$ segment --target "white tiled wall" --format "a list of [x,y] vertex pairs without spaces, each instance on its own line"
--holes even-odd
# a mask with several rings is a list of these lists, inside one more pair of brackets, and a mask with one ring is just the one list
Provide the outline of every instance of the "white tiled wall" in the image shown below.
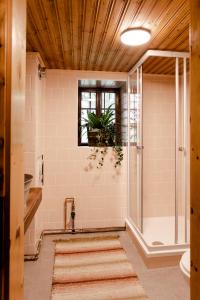
[[144,78],[144,88],[143,92],[144,98],[143,118],[144,122],[143,135],[144,135],[143,140],[144,147],[143,154],[143,175],[144,179],[143,184],[143,197],[144,217],[167,216],[174,215],[175,195],[175,81],[174,77],[162,76],[157,75],[153,76],[146,75]]
[[127,201],[127,182],[126,149],[124,147],[124,160],[121,167],[118,171],[113,167],[112,158],[112,153],[108,153],[104,166],[101,170],[96,168],[96,163],[92,166],[91,161],[87,159],[90,153],[90,147],[78,147],[78,79],[110,79],[119,81],[126,80],[127,74],[123,73],[95,72],[56,70],[48,70],[46,78],[46,92],[44,113],[45,117],[44,136],[44,155],[45,163],[44,168],[45,172],[44,175],[45,184],[43,190],[43,197],[39,221],[40,229],[47,229],[63,228],[64,221],[63,214],[63,206],[65,197],[75,197],[76,211],[76,228],[85,228],[115,226],[123,226],[125,221]]
[[[143,92],[144,96],[144,111],[143,115],[144,119],[144,159],[143,164],[144,184],[143,182],[144,196],[143,204],[144,210],[144,216],[149,217],[174,216],[175,212],[175,128],[176,112],[175,103],[176,99],[175,92],[175,76],[145,75]],[[176,178],[176,182],[178,189],[178,215],[184,215],[184,192],[183,170],[184,156],[183,152],[178,152],[177,160],[178,164],[178,168]],[[179,121],[179,130],[178,145],[183,146],[183,84],[181,76],[180,78]],[[189,202],[189,167],[187,180],[188,192],[187,198]],[[189,152],[188,150],[187,155],[188,167],[189,165]],[[189,123],[188,125],[188,133],[189,131]],[[188,139],[188,146],[189,144],[189,137]]]

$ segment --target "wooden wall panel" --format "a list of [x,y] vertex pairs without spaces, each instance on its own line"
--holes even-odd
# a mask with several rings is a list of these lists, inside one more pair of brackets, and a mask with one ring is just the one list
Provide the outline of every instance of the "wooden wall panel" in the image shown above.
[[[119,71],[128,72],[148,48],[152,49],[184,51],[188,51],[189,47],[189,19],[190,15],[189,0],[141,0],[137,1],[133,0],[50,0],[28,0],[27,39],[27,51],[39,51],[43,60],[48,68],[88,70]],[[135,26],[143,26],[152,31],[152,37],[150,42],[145,45],[137,47],[131,47],[123,45],[120,40],[120,34],[124,29]]]
[[10,15],[7,14],[8,9],[5,1],[1,1],[0,4],[0,71],[0,240],[2,241],[2,245],[0,253],[0,298],[5,300],[9,293],[9,219],[10,215],[9,210],[10,184],[10,172],[9,168],[10,164],[9,162],[10,158],[10,149],[9,151],[10,144],[9,139],[5,139],[6,133],[7,132],[9,137],[9,133],[10,127],[8,123],[6,127],[5,124],[6,117],[10,115],[10,101],[7,101],[7,99],[10,95],[6,85],[4,83],[10,78],[6,74],[6,68],[10,69],[9,68],[11,59],[12,58],[6,55],[7,46],[9,46],[10,42],[10,36],[7,31],[9,27],[8,26],[10,19]]
[[200,300],[200,78],[199,74],[200,66],[200,1],[196,0],[191,0],[191,68],[191,300]]
[[6,0],[0,2],[0,138],[4,140],[0,147],[0,172],[3,172],[3,181],[0,175],[1,184],[0,189],[0,199],[1,203],[0,207],[4,209],[1,212],[1,220],[3,227],[3,250],[1,256],[3,252],[3,268],[1,268],[1,299],[18,300],[23,300],[23,274],[24,256],[23,252],[24,246],[24,226],[23,222],[24,218],[24,184],[23,151],[23,139],[25,91],[26,43],[26,0]]
[[10,180],[10,238],[11,242],[10,247],[10,295],[9,300],[19,300],[23,299],[23,271],[24,261],[23,263],[24,255],[24,166],[23,162],[24,158],[23,144],[24,132],[24,120],[25,98],[25,85],[26,63],[26,0],[12,0],[12,26],[11,57],[11,115],[10,119],[11,125],[11,152],[10,171],[11,175]]

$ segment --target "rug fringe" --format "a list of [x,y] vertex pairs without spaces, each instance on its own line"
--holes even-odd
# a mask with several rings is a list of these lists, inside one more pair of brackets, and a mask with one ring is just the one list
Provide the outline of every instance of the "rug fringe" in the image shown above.
[[93,241],[102,240],[106,240],[119,239],[119,235],[106,235],[104,236],[100,235],[102,236],[86,237],[71,238],[61,239],[57,239],[52,241],[55,242],[73,242],[86,241],[90,241],[95,240]]

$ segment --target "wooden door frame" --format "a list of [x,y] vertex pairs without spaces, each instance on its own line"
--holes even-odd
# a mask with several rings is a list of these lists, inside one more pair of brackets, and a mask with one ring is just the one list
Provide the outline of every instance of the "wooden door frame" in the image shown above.
[[[200,299],[200,238],[200,185],[199,181],[200,171],[200,91],[200,78],[199,74],[200,66],[200,1],[196,0],[190,0],[191,10],[191,261],[192,265],[191,270],[191,299],[194,300]],[[9,246],[10,238],[7,237],[10,232],[10,205],[9,203],[10,195],[10,137],[11,133],[10,128],[11,123],[9,118],[11,114],[10,110],[11,98],[11,56],[8,56],[12,46],[11,40],[12,31],[10,26],[12,23],[11,7],[13,0],[1,0],[5,3],[6,9],[6,24],[5,28],[6,38],[6,46],[4,66],[6,66],[5,79],[5,90],[4,99],[6,99],[6,108],[5,113],[7,116],[7,125],[4,132],[7,137],[4,146],[4,167],[7,171],[4,175],[4,179],[6,183],[4,187],[4,193],[1,194],[1,213],[4,213],[3,231],[1,232],[3,235],[3,253],[4,257],[3,272],[3,280],[2,299],[8,299],[9,273]]]
[[191,169],[191,183],[190,181],[191,191],[190,195],[191,203],[191,300],[200,300],[200,73],[200,5],[200,0],[190,0],[191,16],[191,35],[190,39],[191,57],[190,83],[191,93],[191,101],[190,105],[191,117],[191,126],[190,130],[191,136],[191,157],[190,161]]
[[0,29],[0,137],[2,142],[0,148],[0,173],[3,173],[0,177],[0,210],[1,226],[0,233],[2,244],[0,258],[1,269],[0,274],[1,278],[0,282],[0,296],[2,300],[23,300],[23,268],[24,262],[23,258],[24,238],[24,194],[23,145],[23,116],[25,100],[25,82],[26,50],[26,0],[1,0],[0,7],[0,14],[1,18]]
[[0,76],[1,81],[0,90],[0,98],[1,104],[0,108],[1,112],[0,129],[0,134],[2,141],[3,145],[1,149],[0,158],[0,165],[2,169],[3,177],[3,181],[1,186],[0,197],[0,217],[2,221],[1,232],[2,247],[1,256],[1,281],[0,294],[2,299],[9,299],[9,261],[10,257],[9,253],[10,247],[10,157],[11,123],[10,121],[11,113],[11,44],[12,35],[11,24],[12,15],[11,8],[11,2],[9,1],[3,0],[1,4],[1,14],[4,15],[3,22],[1,23],[0,36],[1,47]]

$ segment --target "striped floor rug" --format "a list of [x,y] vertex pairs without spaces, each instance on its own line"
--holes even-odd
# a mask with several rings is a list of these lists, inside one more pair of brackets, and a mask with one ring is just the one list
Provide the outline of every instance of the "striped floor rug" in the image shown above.
[[132,300],[145,300],[149,299],[146,295],[144,290],[139,281],[137,275],[133,270],[124,250],[121,245],[119,240],[119,236],[114,235],[112,236],[106,236],[74,238],[63,240],[57,240],[55,248],[55,260],[52,287],[52,300]]

